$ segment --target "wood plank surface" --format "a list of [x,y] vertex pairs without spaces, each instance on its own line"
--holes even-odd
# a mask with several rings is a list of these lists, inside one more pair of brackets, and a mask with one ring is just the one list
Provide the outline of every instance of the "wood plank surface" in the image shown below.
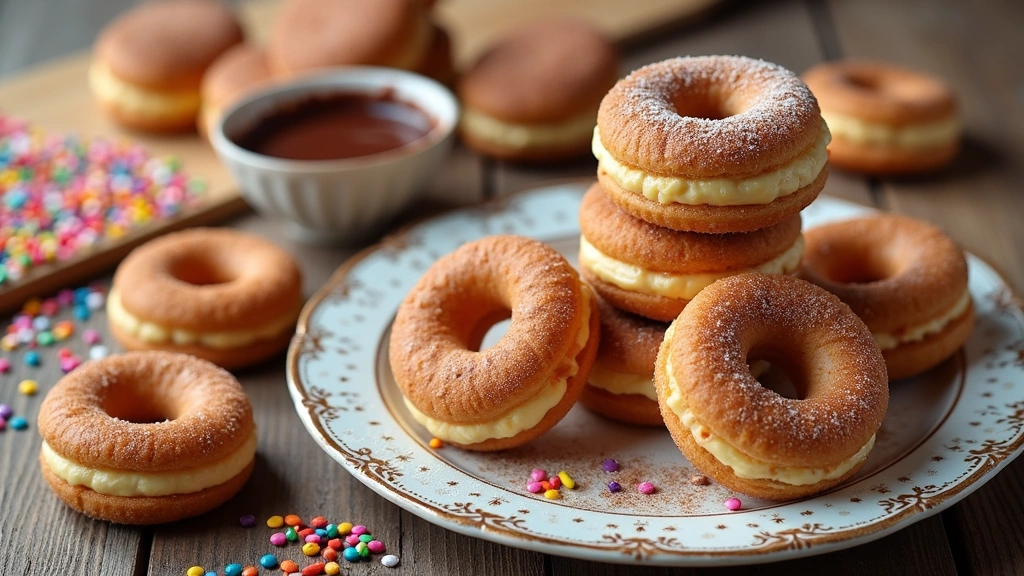
[[[226,562],[252,563],[270,548],[266,528],[242,529],[237,516],[252,512],[261,520],[273,513],[321,514],[367,524],[402,560],[401,569],[389,572],[376,563],[351,568],[346,574],[516,575],[799,574],[953,574],[1007,574],[1024,572],[1024,537],[1016,525],[1024,512],[1024,463],[1013,464],[988,486],[950,510],[876,542],[833,554],[758,567],[670,570],[597,564],[504,547],[446,531],[386,502],[346,473],[312,442],[295,413],[284,382],[283,356],[238,374],[254,404],[260,438],[256,473],[240,495],[221,508],[202,517],[152,529],[132,529],[90,520],[63,507],[49,492],[38,471],[39,435],[34,431],[0,433],[0,574],[182,574],[193,562],[221,569]],[[765,58],[799,71],[827,56],[874,55],[929,69],[967,87],[962,96],[969,120],[970,146],[949,175],[920,181],[869,181],[861,177],[832,172],[825,193],[928,218],[946,227],[970,248],[996,262],[1019,288],[1024,282],[1024,238],[1021,190],[1024,143],[1023,69],[1004,64],[1020,53],[1009,42],[982,41],[957,27],[991,30],[1007,39],[1024,21],[1020,6],[995,0],[968,5],[946,0],[939,6],[926,2],[780,1],[739,5],[706,19],[699,28],[677,28],[630,44],[622,73],[648,62],[680,54],[741,53]],[[0,0],[0,74],[81,46],[107,18],[130,0],[49,0],[42,2]],[[487,194],[498,195],[549,179],[593,175],[597,164],[590,158],[564,165],[534,168],[490,162],[460,148],[440,170],[429,197],[453,204],[473,202]],[[15,353],[15,370],[0,379],[0,398],[32,421],[45,392],[59,377],[55,349],[47,349],[44,367],[27,370]],[[277,226],[250,214],[230,224],[266,236],[295,253],[305,275],[306,295],[311,294],[351,252],[291,245]],[[15,384],[28,374],[39,381],[41,390],[34,398],[16,394]],[[59,18],[42,6],[73,6]],[[87,324],[106,333],[102,313]],[[72,347],[82,355],[86,346],[77,338]],[[405,216],[414,219],[421,211],[415,206]]]

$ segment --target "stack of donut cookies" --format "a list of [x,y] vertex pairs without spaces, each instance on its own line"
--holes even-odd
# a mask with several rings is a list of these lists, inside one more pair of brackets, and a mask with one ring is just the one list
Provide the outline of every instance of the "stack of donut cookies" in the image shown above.
[[601,102],[591,147],[599,162],[597,183],[585,194],[579,214],[581,233],[579,261],[582,276],[601,297],[602,339],[599,355],[581,399],[585,406],[612,419],[655,426],[664,425],[653,383],[654,360],[667,327],[704,288],[723,278],[749,272],[790,275],[798,272],[804,247],[799,212],[819,195],[827,175],[829,134],[813,96],[801,80],[780,66],[744,57],[711,56],[672,59],[643,67],[617,83]]

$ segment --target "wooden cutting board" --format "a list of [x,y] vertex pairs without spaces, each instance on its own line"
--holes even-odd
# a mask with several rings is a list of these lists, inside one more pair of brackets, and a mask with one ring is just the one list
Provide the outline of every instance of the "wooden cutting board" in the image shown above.
[[[74,259],[34,269],[18,282],[0,287],[0,313],[15,309],[29,297],[47,295],[62,287],[87,279],[116,264],[135,246],[157,235],[177,229],[222,221],[246,208],[229,176],[207,143],[195,134],[163,137],[127,133],[108,121],[98,111],[88,91],[87,76],[90,54],[85,51],[52,62],[0,82],[0,112],[23,118],[46,130],[116,138],[130,138],[143,144],[155,155],[173,155],[181,159],[185,173],[205,179],[209,189],[201,203],[172,220],[160,221],[113,241],[102,242],[91,251]],[[574,17],[589,21],[617,42],[630,41],[650,32],[701,15],[720,0],[439,0],[433,16],[452,34],[457,66],[463,67],[502,35],[533,20],[559,16]],[[281,4],[281,0],[251,0],[241,5],[241,11],[249,37],[261,42],[265,37]]]

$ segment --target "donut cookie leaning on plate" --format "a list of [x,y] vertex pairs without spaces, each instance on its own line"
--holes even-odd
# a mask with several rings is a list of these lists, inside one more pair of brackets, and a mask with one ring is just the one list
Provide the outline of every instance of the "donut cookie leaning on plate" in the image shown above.
[[125,524],[157,524],[199,515],[222,504],[240,490],[253,470],[257,439],[250,403],[238,382],[227,372],[203,360],[186,355],[162,352],[134,352],[89,362],[63,378],[46,396],[39,413],[39,430],[43,440],[40,458],[42,474],[58,497],[73,508],[95,518]]
[[482,56],[463,75],[458,84],[458,95],[464,106],[459,132],[465,142],[480,153],[502,159],[522,161],[549,161],[586,154],[601,99],[618,78],[618,57],[614,45],[589,26],[570,18],[532,23],[502,40]]
[[221,3],[213,0],[168,0],[160,2],[148,2],[125,13],[106,27],[99,35],[89,75],[91,89],[100,107],[118,123],[130,129],[155,132],[171,132],[195,129],[201,102],[200,86],[204,73],[213,61],[229,48],[243,40],[242,30],[234,14]]
[[[840,299],[804,280],[780,275],[746,274],[720,280],[700,293],[668,328],[656,362],[655,381],[662,414],[676,444],[693,465],[723,485],[753,497],[775,500],[795,499],[820,492],[849,479],[863,465],[873,446],[889,401],[885,364],[867,328]],[[781,369],[795,385],[800,399],[786,398],[758,383],[747,366],[750,359],[764,360]]]
[[615,308],[603,300],[599,299],[601,327],[601,338],[596,360],[590,373],[588,383],[580,397],[580,403],[589,409],[611,419],[633,424],[652,426],[664,426],[658,403],[653,380],[654,364],[667,324],[646,319]]
[[954,241],[937,228],[927,223],[904,217],[882,215],[822,225],[808,231],[803,277],[835,294],[861,318],[870,330],[887,363],[889,378],[897,379],[916,375],[937,365],[951,356],[968,340],[975,323],[975,313],[968,285],[968,270],[964,253]]
[[653,319],[668,322],[674,320],[692,298],[703,289],[720,278],[753,271],[778,274],[794,274],[799,268],[804,247],[800,231],[801,219],[798,214],[788,217],[779,223],[753,232],[728,234],[701,234],[671,230],[635,218],[617,208],[599,184],[595,184],[584,197],[578,214],[582,233],[579,260],[582,275],[602,297],[619,308]]
[[775,64],[739,56],[708,56],[670,59],[638,69],[616,84],[601,103],[591,148],[599,161],[598,176],[601,184],[620,208],[645,221],[678,230],[708,233],[746,232],[770,226],[797,214],[817,197],[827,178],[829,133],[813,95],[802,81],[791,72]]
[[226,368],[237,368],[255,364],[281,351],[288,345],[303,302],[300,271],[288,253],[260,237],[227,229],[197,228],[164,236],[136,248],[118,267],[107,302],[108,321],[111,333],[128,350],[164,350],[186,353],[206,359]]
[[289,0],[282,7],[269,36],[267,49],[270,66],[276,75],[285,75],[323,68],[356,65],[381,66],[412,70],[420,63],[431,46],[433,27],[428,18],[426,6],[420,0]]
[[198,119],[200,132],[207,134],[212,123],[217,121],[226,109],[250,92],[271,81],[272,75],[268,65],[265,50],[261,47],[250,44],[239,44],[228,50],[213,63],[203,77],[201,88],[202,100],[202,111]]
[[[600,322],[596,298],[561,254],[541,242],[518,236],[492,236],[465,245],[433,264],[400,305],[392,330],[389,355],[392,371],[412,416],[435,437],[468,450],[491,451],[515,447],[534,439],[558,423],[576,401],[586,383],[599,343]],[[512,316],[508,331],[494,346],[479,352],[483,337],[496,322]]]
[[831,163],[845,169],[877,174],[895,174],[921,172],[936,169],[949,162],[958,152],[961,129],[954,95],[947,85],[940,80],[921,73],[880,62],[852,60],[823,63],[810,69],[801,76],[816,96],[833,138],[829,148]]

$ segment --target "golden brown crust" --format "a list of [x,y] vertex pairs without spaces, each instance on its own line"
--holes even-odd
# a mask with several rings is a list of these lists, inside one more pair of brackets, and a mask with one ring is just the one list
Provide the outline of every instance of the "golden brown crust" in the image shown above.
[[[581,348],[577,340],[584,327],[585,298],[593,298],[569,263],[554,249],[538,241],[519,236],[491,236],[464,245],[434,263],[402,302],[391,330],[390,362],[396,381],[406,398],[426,416],[451,423],[472,424],[492,421],[532,398],[551,382],[567,375]],[[513,320],[504,338],[485,351],[476,351],[484,334],[497,320],[511,315]],[[590,313],[599,326],[599,313],[595,306]]]
[[87,467],[139,472],[168,472],[212,464],[229,456],[248,440],[255,428],[250,403],[241,386],[231,374],[205,361],[185,355],[162,352],[133,352],[86,363],[64,377],[48,393],[40,409],[38,420],[39,432],[45,442],[59,455]]
[[101,100],[97,98],[96,102],[99,108],[119,125],[130,130],[146,133],[171,134],[195,131],[197,117],[195,111],[177,115],[154,116],[150,114],[136,114],[119,106],[116,102]]
[[712,234],[750,232],[778,224],[794,216],[816,199],[826,182],[828,170],[827,165],[812,183],[788,195],[780,197],[767,204],[730,206],[670,204],[665,205],[624,189],[620,186],[603,170],[599,168],[598,175],[599,182],[614,203],[632,216],[656,225],[676,230]]
[[350,65],[395,66],[412,47],[410,43],[418,41],[421,29],[427,16],[424,4],[417,0],[289,0],[282,8],[271,31],[267,48],[270,67],[277,74],[288,74],[325,67]]
[[589,375],[596,357],[600,339],[600,319],[598,318],[596,296],[588,292],[591,303],[592,312],[589,322],[590,336],[586,344],[575,358],[578,368],[577,374],[567,380],[566,392],[561,401],[549,410],[538,424],[510,438],[491,439],[469,445],[449,442],[461,448],[477,451],[497,451],[520,446],[540,436],[560,422],[576,402],[587,386]]
[[209,68],[203,77],[201,89],[203,110],[206,116],[218,116],[228,107],[250,91],[271,80],[272,76],[267,60],[266,51],[260,46],[243,43],[233,47],[220,56]]
[[859,316],[872,332],[898,335],[909,329],[929,322],[949,311],[968,289],[968,275],[966,259],[960,247],[937,227],[923,221],[895,215],[877,215],[818,226],[807,232],[802,277],[835,294]]
[[617,260],[653,271],[671,274],[689,274],[719,272],[752,268],[774,259],[793,246],[800,236],[801,218],[796,214],[775,225],[746,233],[728,234],[702,234],[678,231],[654,225],[623,212],[606,194],[600,184],[595,183],[584,196],[579,212],[579,221],[582,234],[590,244],[603,253]]
[[121,524],[140,525],[161,524],[199,515],[218,507],[239,492],[250,476],[254,467],[255,460],[236,476],[223,483],[195,493],[155,497],[126,497],[101,494],[83,486],[72,486],[54,474],[41,456],[40,460],[42,475],[56,495],[70,507],[93,518]]
[[615,307],[603,299],[599,299],[599,306],[601,321],[601,339],[597,362],[604,367],[617,372],[653,376],[653,366],[668,324],[654,321],[631,314]]
[[599,278],[582,266],[579,273],[585,281],[605,300],[615,307],[630,313],[661,322],[671,322],[679,315],[689,301],[652,294],[648,294],[626,290]]
[[185,354],[206,360],[228,370],[233,370],[256,365],[276,356],[287,348],[294,334],[292,327],[285,328],[281,334],[265,340],[259,340],[244,346],[223,349],[197,345],[179,345],[171,342],[161,343],[146,342],[112,323],[108,327],[111,334],[126,350],[137,351],[161,351]]
[[922,373],[938,365],[950,357],[967,342],[974,328],[975,322],[975,313],[973,302],[965,313],[951,322],[939,332],[928,336],[921,341],[904,343],[894,348],[882,351],[882,355],[885,359],[890,380],[906,378]]
[[847,170],[881,175],[892,174],[911,174],[935,170],[949,163],[958,154],[960,147],[959,141],[944,145],[920,150],[903,148],[865,145],[852,142],[836,135],[828,146],[830,164]]
[[585,23],[568,18],[534,22],[516,31],[499,42],[479,58],[461,77],[458,86],[458,95],[463,104],[505,122],[529,124],[546,124],[559,123],[578,116],[582,111],[596,109],[603,96],[614,84],[618,75],[618,56],[615,47],[597,31]]
[[124,308],[136,318],[167,328],[175,328],[201,333],[258,330],[289,315],[296,315],[302,299],[300,271],[291,255],[259,236],[222,228],[196,228],[163,236],[134,249],[119,266],[114,277],[112,289],[117,290]]
[[817,99],[823,111],[838,113],[868,122],[887,124],[895,127],[939,121],[955,117],[957,107],[955,98],[949,87],[940,79],[912,70],[877,61],[861,60],[842,60],[818,64],[805,72],[802,77]]
[[199,88],[204,71],[224,51],[243,40],[243,33],[237,18],[223,3],[212,0],[175,0],[159,2],[147,2],[121,15],[101,31],[96,44],[96,56],[122,81],[155,91],[194,90]]
[[[667,405],[670,394],[667,365],[671,361],[674,379],[685,404],[703,426],[747,456],[778,466],[825,467],[836,465],[857,453],[879,429],[888,404],[888,387],[884,360],[866,326],[836,297],[806,281],[779,275],[745,274],[720,280],[697,295],[674,323],[673,338],[666,335],[656,363],[655,382],[663,415],[674,414]],[[785,398],[761,385],[751,374],[747,364],[750,357],[765,360],[783,369],[802,391],[800,400]]]
[[590,140],[589,135],[578,142],[559,146],[534,146],[522,148],[504,146],[490,139],[477,137],[472,133],[460,126],[460,137],[466,146],[479,153],[496,159],[517,162],[526,162],[540,164],[555,162],[586,156],[589,151]]
[[664,426],[658,403],[645,396],[637,394],[615,394],[588,384],[584,389],[579,399],[580,403],[590,410],[611,419],[625,423],[646,426]]
[[456,78],[452,52],[451,37],[445,28],[433,22],[433,37],[430,47],[418,66],[416,72],[433,79],[447,86],[453,86]]
[[640,68],[616,84],[601,102],[597,124],[602,144],[611,155],[625,165],[658,175],[687,177],[694,179],[750,177],[783,166],[810,148],[818,137],[821,126],[820,111],[813,95],[795,74],[775,64],[739,56],[705,56],[669,59]]
[[792,500],[819,493],[842,483],[855,475],[863,465],[864,461],[857,465],[840,477],[830,480],[824,480],[814,484],[800,486],[787,484],[769,479],[746,479],[737,477],[732,469],[719,461],[709,452],[700,447],[693,438],[692,434],[673,413],[663,406],[664,423],[683,454],[693,465],[705,475],[728,488],[752,497],[777,501]]

